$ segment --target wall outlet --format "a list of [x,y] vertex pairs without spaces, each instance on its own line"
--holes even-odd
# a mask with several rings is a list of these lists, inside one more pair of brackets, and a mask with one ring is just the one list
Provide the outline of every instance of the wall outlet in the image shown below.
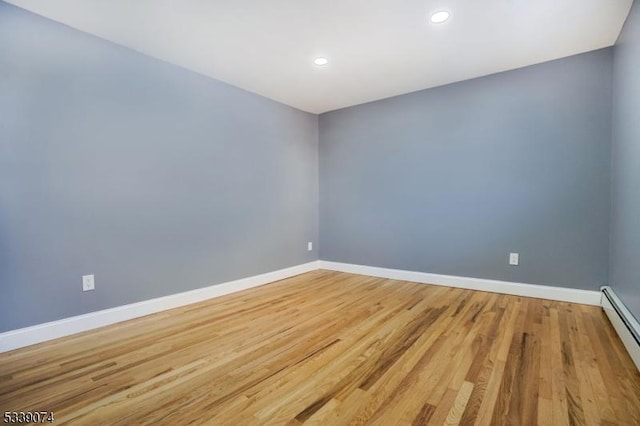
[[510,253],[509,258],[509,264],[511,265],[515,265],[515,266],[519,265],[519,253]]
[[87,291],[94,290],[95,288],[95,282],[94,275],[85,275],[83,276],[82,277],[82,285],[83,291]]
[[313,249],[313,244],[312,242],[308,242],[308,246],[307,247],[308,251],[312,251]]

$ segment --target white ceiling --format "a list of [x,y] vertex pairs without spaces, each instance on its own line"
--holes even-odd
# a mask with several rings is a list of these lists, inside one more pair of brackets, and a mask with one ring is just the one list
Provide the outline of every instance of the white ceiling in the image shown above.
[[[613,45],[634,0],[260,0],[6,0],[13,4],[94,35],[309,112],[319,113],[383,98],[546,61]],[[447,9],[453,14],[444,24],[431,24],[428,18],[432,11]],[[312,59],[323,55],[331,61],[324,67],[313,66]]]

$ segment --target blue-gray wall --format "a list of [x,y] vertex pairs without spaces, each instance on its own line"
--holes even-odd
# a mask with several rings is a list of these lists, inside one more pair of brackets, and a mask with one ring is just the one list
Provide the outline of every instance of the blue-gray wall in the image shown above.
[[[607,281],[609,232],[612,49],[605,49],[546,63],[327,113],[320,116],[320,259],[442,274],[564,286],[595,290]],[[520,267],[508,266],[508,252],[520,252]]]
[[[615,52],[614,171],[611,167],[613,49],[605,49],[560,60],[323,114],[319,118],[137,53],[28,13],[0,1],[0,304],[0,332],[248,276],[317,259],[316,252],[306,252],[306,241],[317,241],[319,211],[321,259],[427,272],[594,289],[610,281],[636,315],[640,312],[638,254],[640,250],[640,168],[639,9],[636,3]],[[80,275],[95,273],[97,290],[82,293]],[[521,266],[509,267],[506,258],[511,250],[521,253]],[[612,238],[608,231],[612,198]],[[608,273],[610,241],[612,269]]]
[[612,199],[610,265],[610,284],[635,316],[640,320],[640,4],[635,1],[614,51],[614,93],[613,110]]
[[[317,259],[316,252],[306,252],[307,241],[317,241],[318,192],[317,117],[123,48],[0,2],[0,332],[270,271]],[[81,274],[96,274],[96,291],[81,292]]]

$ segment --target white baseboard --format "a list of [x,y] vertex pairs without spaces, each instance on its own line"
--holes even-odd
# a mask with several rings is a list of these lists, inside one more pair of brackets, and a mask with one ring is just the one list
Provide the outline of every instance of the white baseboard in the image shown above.
[[454,276],[384,268],[327,261],[319,261],[321,269],[352,273],[399,280],[467,289],[521,296],[600,306],[601,300],[601,293],[596,291],[541,285]]
[[0,333],[0,353],[89,330],[174,308],[198,302],[288,278],[304,273],[319,269],[319,261],[315,261],[250,277],[176,294],[76,316],[20,329]]
[[452,276],[325,261],[314,261],[308,263],[263,274],[176,294],[99,311],[2,333],[0,333],[0,353],[120,322],[255,287],[318,269],[324,269],[422,283],[530,297],[601,306],[601,292],[594,291],[492,280]]
[[625,323],[625,321],[638,332],[640,332],[640,325],[638,322],[610,287],[603,287],[603,289],[607,289],[608,293],[613,299],[620,313],[615,309],[607,297],[603,293],[601,303],[603,309],[617,333],[637,368],[640,370],[640,345],[635,339]]

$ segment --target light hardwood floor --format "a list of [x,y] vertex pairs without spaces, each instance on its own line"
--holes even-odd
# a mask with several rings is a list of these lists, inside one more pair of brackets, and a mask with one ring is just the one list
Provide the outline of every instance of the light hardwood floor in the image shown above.
[[81,424],[176,424],[199,423],[239,425],[244,424],[474,424],[553,425],[576,424],[640,424],[640,376],[603,313],[596,307],[410,283],[328,271],[316,271],[273,284],[0,355],[0,410],[54,410],[57,424],[71,421]]

